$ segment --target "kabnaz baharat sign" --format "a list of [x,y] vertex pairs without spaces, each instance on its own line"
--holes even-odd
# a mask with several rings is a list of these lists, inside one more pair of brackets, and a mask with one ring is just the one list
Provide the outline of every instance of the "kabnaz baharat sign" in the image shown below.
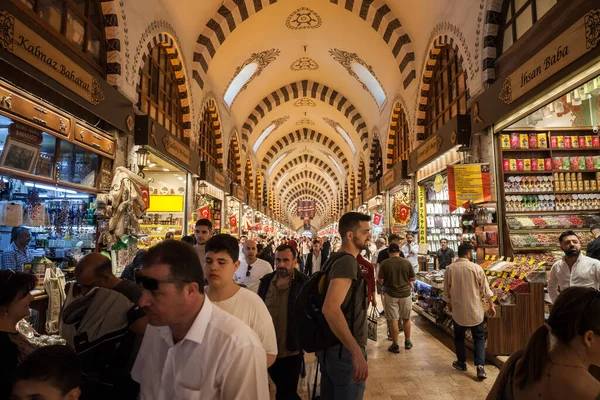
[[94,77],[41,37],[35,33],[11,14],[5,11],[0,11],[0,46],[16,56],[20,58],[96,106],[104,99],[104,95],[97,81]]
[[531,90],[597,46],[600,41],[600,8],[589,12],[509,76],[505,80],[499,97],[508,105]]

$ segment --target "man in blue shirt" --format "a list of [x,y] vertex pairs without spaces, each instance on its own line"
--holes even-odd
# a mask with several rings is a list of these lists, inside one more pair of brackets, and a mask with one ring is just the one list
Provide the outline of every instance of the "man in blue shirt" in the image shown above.
[[1,269],[10,269],[16,272],[23,271],[23,265],[31,262],[34,258],[28,246],[28,244],[31,239],[31,233],[26,227],[19,227],[14,230],[13,235],[13,240],[9,246],[2,254],[2,258]]

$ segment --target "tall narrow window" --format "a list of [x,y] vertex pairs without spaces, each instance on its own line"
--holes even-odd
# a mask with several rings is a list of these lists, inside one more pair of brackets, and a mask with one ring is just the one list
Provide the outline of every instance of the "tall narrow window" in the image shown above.
[[252,197],[252,166],[249,159],[248,161],[247,159],[245,170],[244,183],[244,187]]
[[238,154],[236,150],[237,145],[237,141],[234,136],[231,142],[229,148],[228,155],[227,170],[227,174],[231,181],[239,184],[240,182],[238,171],[237,160]]
[[189,138],[185,138],[183,132],[183,123],[182,108],[179,95],[179,91],[174,72],[169,56],[162,44],[158,44],[152,50],[145,62],[142,70],[141,83],[138,89],[139,97],[139,107],[141,112],[148,115],[169,131],[173,135],[185,143],[189,145]]
[[79,52],[86,61],[103,73],[105,61],[105,48],[104,29],[99,1],[95,0],[11,0],[50,32],[57,36],[71,48]]
[[427,94],[425,136],[426,138],[431,136],[447,122],[456,115],[461,114],[466,114],[468,110],[467,107],[468,93],[466,79],[466,74],[463,70],[460,58],[454,48],[448,45],[444,45],[441,49],[432,72],[429,90]]
[[409,127],[405,112],[398,104],[394,111],[392,118],[391,129],[391,135],[393,139],[392,166],[403,160],[408,160],[408,155],[410,150],[409,137]]
[[503,12],[504,24],[502,31],[500,33],[502,44],[502,54],[511,46],[545,14],[557,3],[557,0],[505,0]]
[[217,129],[219,126],[216,107],[210,104],[205,106],[202,120],[200,126],[198,137],[198,152],[202,161],[206,161],[210,164],[219,169],[217,157]]

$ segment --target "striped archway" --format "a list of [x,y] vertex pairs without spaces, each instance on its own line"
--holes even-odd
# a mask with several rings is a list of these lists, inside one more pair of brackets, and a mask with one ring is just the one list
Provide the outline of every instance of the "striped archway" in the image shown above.
[[305,80],[292,83],[282,87],[264,98],[259,103],[253,110],[242,127],[242,149],[246,152],[246,144],[251,134],[260,121],[269,112],[279,106],[292,100],[304,97],[309,97],[326,103],[335,108],[344,115],[355,129],[358,134],[364,150],[368,148],[368,134],[366,124],[363,118],[354,105],[344,96],[337,91],[325,85],[313,81]]
[[232,182],[241,183],[242,172],[241,167],[241,156],[238,136],[237,132],[233,132],[231,136],[228,152],[227,169],[227,173]]
[[109,84],[116,88],[120,87],[121,79],[121,42],[117,11],[117,5],[115,0],[100,0],[100,6],[103,16],[106,53],[106,79]]
[[383,175],[383,168],[382,151],[378,135],[376,132],[374,136],[373,142],[371,146],[370,160],[369,165],[370,165],[369,172],[369,182],[373,183],[379,180]]
[[359,162],[358,175],[358,179],[357,194],[360,195],[366,190],[368,181],[366,167],[364,162],[361,158]]
[[[437,57],[445,46],[451,46],[457,54],[460,63],[463,64],[463,56],[458,45],[451,36],[444,34],[436,37],[431,44],[427,54],[420,84],[417,118],[415,132],[417,140],[423,140],[425,132],[427,98],[434,68],[437,62]],[[469,80],[469,75],[463,66],[466,79],[466,91],[470,87]]]
[[142,55],[137,74],[136,92],[138,93],[142,90],[140,86],[142,79],[143,69],[147,59],[155,46],[162,46],[166,52],[176,77],[182,111],[183,127],[183,136],[191,141],[192,137],[191,131],[192,119],[190,104],[190,99],[187,86],[188,85],[183,63],[179,52],[172,36],[166,33],[159,33],[153,37],[147,42],[146,49]]
[[398,159],[408,159],[408,154],[410,150],[410,122],[405,111],[407,109],[398,100],[393,106],[389,125],[387,149],[386,167],[388,170],[394,167],[395,162],[394,151],[397,150]]
[[[214,98],[211,98],[206,101],[202,107],[199,121],[202,121],[208,123],[214,131],[214,135],[216,143],[216,156],[217,166],[219,170],[223,171],[223,150],[222,127],[221,119],[217,104]],[[197,147],[198,143],[196,143]]]
[[327,196],[320,190],[312,188],[299,186],[291,190],[282,197],[283,201],[288,207],[288,208],[292,206],[288,200],[294,198],[294,199],[303,194],[311,194],[318,198],[323,206],[324,209],[328,209],[329,202]]
[[345,171],[348,172],[350,168],[347,157],[346,157],[341,149],[334,140],[319,132],[305,128],[303,128],[289,133],[278,140],[265,154],[262,164],[262,168],[265,172],[276,157],[282,154],[283,150],[290,145],[302,141],[316,142],[321,144],[332,151],[338,158],[340,160]]
[[321,187],[326,189],[330,193],[334,193],[333,187],[328,180],[324,177],[323,172],[319,171],[318,172],[305,170],[291,176],[287,178],[287,180],[279,190],[279,194],[284,193],[288,188],[293,186],[298,183],[311,182],[318,184]]
[[278,181],[287,171],[296,166],[302,164],[310,164],[315,166],[323,171],[339,186],[339,180],[337,175],[329,165],[322,160],[311,155],[305,154],[297,157],[289,161],[283,166],[281,168],[272,180],[273,184],[276,185]]
[[[404,90],[416,80],[415,59],[413,45],[409,36],[399,20],[383,0],[328,0],[329,2],[355,14],[363,20],[373,29],[377,32],[388,46],[397,63],[403,83]],[[197,39],[194,49],[193,64],[193,79],[197,82],[201,89],[204,89],[207,74],[211,63],[219,48],[238,26],[253,15],[261,11],[270,5],[276,3],[278,0],[226,0],[214,16],[210,19]]]
[[244,184],[243,185],[249,193],[250,197],[254,197],[254,176],[252,164],[251,160],[249,156],[247,156],[246,161],[243,179]]

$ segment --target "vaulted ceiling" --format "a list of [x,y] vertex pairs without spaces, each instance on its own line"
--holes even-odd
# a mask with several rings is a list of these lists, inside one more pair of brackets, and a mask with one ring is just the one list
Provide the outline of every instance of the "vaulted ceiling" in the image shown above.
[[[347,197],[345,186],[353,172],[358,179],[358,165],[362,160],[368,173],[370,147],[378,126],[388,119],[397,95],[414,105],[420,74],[421,62],[436,10],[404,1],[362,0],[211,0],[181,0],[176,8],[169,9],[191,69],[188,73],[196,92],[217,99],[222,119],[229,119],[232,131],[237,131],[240,139],[242,165],[250,158],[255,173],[262,174],[268,190],[278,201],[284,218],[295,222],[297,200],[315,200],[318,214],[312,224],[321,225],[335,213],[339,200]],[[236,86],[242,81],[240,93],[226,94],[231,85]],[[252,76],[246,81],[241,79],[244,74]]]

